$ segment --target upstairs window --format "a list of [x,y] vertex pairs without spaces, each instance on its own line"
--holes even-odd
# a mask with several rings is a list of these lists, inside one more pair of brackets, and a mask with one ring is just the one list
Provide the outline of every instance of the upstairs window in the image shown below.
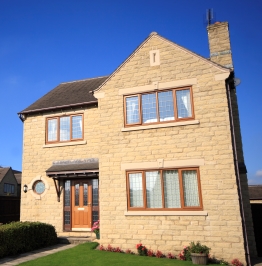
[[156,123],[171,122],[189,119],[194,119],[192,97],[192,88],[180,88],[178,89],[174,89],[133,95],[125,96],[124,100],[125,110],[125,126],[140,125]]
[[183,168],[181,169],[149,170],[139,171],[133,171],[127,172],[127,186],[128,206],[128,210],[140,211],[149,210],[147,211],[162,210],[203,210],[200,183],[199,172],[198,168]]
[[14,194],[15,190],[15,185],[14,184],[4,183],[4,193]]
[[69,115],[71,116],[67,116],[57,117],[47,118],[46,143],[54,142],[62,142],[78,140],[83,139],[83,115]]

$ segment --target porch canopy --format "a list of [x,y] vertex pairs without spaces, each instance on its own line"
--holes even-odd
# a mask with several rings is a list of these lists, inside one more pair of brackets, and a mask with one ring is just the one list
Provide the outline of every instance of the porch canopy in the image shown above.
[[63,161],[57,161],[53,162],[52,166],[46,170],[46,174],[48,177],[53,179],[55,186],[57,194],[57,200],[60,201],[61,189],[60,180],[62,179],[66,179],[89,178],[98,178],[99,174],[99,160],[96,158],[90,158],[88,159],[71,160]]

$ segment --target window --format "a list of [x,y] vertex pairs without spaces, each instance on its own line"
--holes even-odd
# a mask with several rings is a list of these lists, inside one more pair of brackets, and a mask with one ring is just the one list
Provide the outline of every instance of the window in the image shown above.
[[14,194],[15,190],[15,185],[13,184],[4,183],[4,193],[7,193]]
[[174,89],[147,93],[125,96],[124,100],[125,118],[125,125],[128,126],[145,124],[154,123],[159,123],[172,121],[176,121],[194,118],[193,112],[192,95],[192,88],[180,88],[178,89]]
[[83,139],[83,115],[73,115],[69,116],[57,117],[47,118],[47,125],[46,138],[47,142],[62,142]]
[[44,182],[43,182],[40,180],[39,180],[35,182],[33,186],[33,190],[35,193],[40,195],[44,193],[45,189],[45,185]]
[[202,204],[201,191],[200,185],[199,172],[198,168],[184,168],[182,169],[150,170],[140,171],[133,171],[127,172],[128,210],[171,210],[203,210]]

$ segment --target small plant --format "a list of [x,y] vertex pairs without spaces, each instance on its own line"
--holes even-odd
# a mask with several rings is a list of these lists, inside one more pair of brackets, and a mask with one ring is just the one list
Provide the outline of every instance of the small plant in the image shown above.
[[105,251],[105,249],[103,245],[100,245],[99,248],[100,251]]
[[119,247],[115,247],[117,248],[114,248],[113,252],[122,253],[124,253],[123,250],[122,251]]
[[99,234],[100,228],[100,221],[99,220],[94,223],[92,229],[91,227],[91,231],[97,234],[98,232]]
[[150,249],[148,250],[147,251],[147,255],[150,257],[155,257],[155,256],[154,252]]
[[142,256],[147,256],[147,251],[148,251],[146,247],[141,244],[143,243],[140,243],[136,245],[137,250],[139,255]]
[[166,256],[160,251],[158,249],[155,255],[157,258],[163,258]]
[[168,253],[166,257],[169,259],[175,259],[175,255],[174,257],[171,253]]
[[114,249],[109,243],[108,246],[106,250],[110,252],[113,252],[114,250]]
[[128,248],[125,252],[126,254],[130,254],[134,255],[136,253],[133,252],[129,249]]
[[189,246],[184,246],[183,250],[178,254],[178,259],[180,260],[191,261],[191,254],[189,250]]
[[189,247],[189,252],[191,253],[206,254],[208,255],[210,250],[211,250],[211,249],[204,245],[203,245],[198,241],[197,243],[193,242],[192,241]]
[[232,265],[237,266],[243,266],[243,262],[242,264],[238,259],[233,259],[231,262]]
[[220,265],[229,265],[229,263],[222,258],[219,262]]

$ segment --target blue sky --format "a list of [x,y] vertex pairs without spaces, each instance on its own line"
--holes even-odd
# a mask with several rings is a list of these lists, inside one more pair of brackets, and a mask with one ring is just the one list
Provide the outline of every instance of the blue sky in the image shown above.
[[262,144],[262,107],[261,103],[262,93],[261,79],[262,75],[262,1],[256,0],[243,1],[231,0],[186,0],[124,0],[92,0],[0,0],[0,111],[1,115],[0,138],[0,166],[12,166],[13,169],[22,170],[22,151],[23,125],[16,113],[21,111],[63,81],[69,81],[107,75],[116,69],[153,30],[161,35],[205,57],[209,57],[207,34],[204,22],[205,13],[207,8],[213,8],[216,21],[229,21],[230,27],[231,45],[236,76],[241,79],[241,84],[237,87],[237,91],[245,159],[248,171],[249,184],[262,184],[262,162],[261,158]]

